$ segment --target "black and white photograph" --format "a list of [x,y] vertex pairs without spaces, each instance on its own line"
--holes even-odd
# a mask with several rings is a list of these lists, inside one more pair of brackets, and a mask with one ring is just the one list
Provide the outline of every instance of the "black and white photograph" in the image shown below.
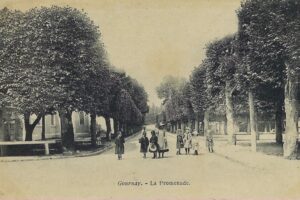
[[0,0],[0,200],[184,200],[300,200],[300,1],[296,0]]

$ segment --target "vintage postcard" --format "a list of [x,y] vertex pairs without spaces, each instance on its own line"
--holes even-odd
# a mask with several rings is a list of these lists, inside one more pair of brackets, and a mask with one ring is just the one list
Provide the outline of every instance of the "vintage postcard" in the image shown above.
[[258,200],[300,199],[300,51],[300,0],[295,0],[0,0],[0,200],[116,200],[120,199],[141,200],[177,199],[183,200]]

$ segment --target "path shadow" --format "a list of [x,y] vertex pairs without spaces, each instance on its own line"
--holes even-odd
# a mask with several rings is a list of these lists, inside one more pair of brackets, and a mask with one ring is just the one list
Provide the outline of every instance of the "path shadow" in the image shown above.
[[283,155],[283,146],[282,144],[278,144],[275,142],[270,142],[266,143],[258,143],[257,146],[257,151],[267,155],[272,155],[282,157]]

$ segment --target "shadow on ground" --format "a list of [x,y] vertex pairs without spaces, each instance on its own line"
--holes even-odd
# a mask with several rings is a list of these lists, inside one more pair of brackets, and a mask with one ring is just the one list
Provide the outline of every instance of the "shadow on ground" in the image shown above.
[[[257,152],[260,152],[266,155],[271,155],[281,157],[283,157],[283,144],[277,144],[276,142],[270,141],[259,141],[257,144]],[[249,147],[248,151],[249,150],[250,152],[251,143],[249,142],[241,142],[236,145],[238,146],[245,147]],[[298,145],[298,160],[300,157],[300,145]]]
[[257,151],[260,152],[261,152],[267,155],[273,155],[282,157],[283,155],[283,146],[282,144],[278,144],[275,142],[272,142],[268,143],[258,143],[257,146]]

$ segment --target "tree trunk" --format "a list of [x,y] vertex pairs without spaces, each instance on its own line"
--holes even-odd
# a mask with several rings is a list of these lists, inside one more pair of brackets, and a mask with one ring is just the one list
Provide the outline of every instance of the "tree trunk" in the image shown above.
[[35,127],[38,123],[40,120],[42,116],[40,113],[32,124],[30,124],[30,113],[25,113],[24,116],[24,122],[26,134],[25,135],[25,141],[32,141],[32,137],[33,131]]
[[176,122],[172,122],[173,131],[175,134],[176,130],[177,132],[176,125],[177,127]]
[[186,129],[186,122],[184,120],[180,120],[180,127],[183,131],[184,130]]
[[179,121],[177,122],[178,124],[177,126],[178,128],[179,129],[183,128],[181,127],[182,125],[181,120],[177,120]]
[[45,115],[43,115],[42,118],[42,127],[41,138],[42,140],[46,140],[45,131]]
[[191,122],[191,128],[190,126],[191,130],[195,130],[195,119],[192,119]]
[[225,117],[224,124],[224,134],[227,135],[228,135],[227,130],[227,119]]
[[230,88],[228,83],[226,83],[225,91],[225,95],[226,113],[226,132],[228,135],[228,141],[230,144],[234,144],[234,140],[233,137],[235,132],[234,119],[233,107],[232,96],[232,92]]
[[96,133],[97,135],[96,131],[97,133],[96,126],[96,115],[95,113],[91,113],[90,116],[91,123],[90,124],[91,139],[91,143],[92,147],[97,147],[97,143],[96,141],[97,139],[96,136],[97,138]]
[[250,122],[251,139],[251,150],[254,152],[256,152],[257,133],[256,124],[256,115],[255,110],[254,99],[253,92],[251,91],[249,91],[248,96],[249,110],[250,116],[249,114]]
[[114,133],[116,134],[117,133],[119,129],[119,125],[117,120],[115,119],[113,119]]
[[297,125],[298,121],[297,102],[296,94],[297,90],[297,86],[295,78],[293,78],[287,65],[287,80],[285,86],[285,96],[284,101],[286,117],[285,139],[284,144],[284,157],[288,159],[296,159],[297,157],[297,151],[298,147],[297,140],[298,134]]
[[118,122],[118,127],[119,129],[117,130],[122,132],[123,135],[124,133],[123,123],[119,121]]
[[275,126],[276,142],[277,144],[281,144],[283,143],[283,139],[282,135],[283,131],[283,112],[284,100],[283,95],[280,95],[280,98],[276,105],[275,122]]
[[267,133],[268,131],[267,123],[265,121],[264,123],[264,133]]
[[26,134],[25,137],[25,141],[32,141],[32,136],[33,130],[31,125],[30,124],[30,115],[31,114],[27,113],[25,114],[24,115],[24,122]]
[[123,134],[126,138],[129,134],[128,129],[128,127],[127,123],[123,123]]
[[204,118],[204,136],[206,136],[208,132],[209,128],[209,114],[210,116],[208,108],[206,111],[205,109]]
[[111,127],[110,118],[106,116],[105,118],[106,128],[107,128],[106,133],[106,139],[109,140],[109,135],[111,131]]
[[196,115],[195,126],[195,128],[198,134],[200,133],[199,121],[199,117],[200,116]]
[[61,127],[61,135],[63,151],[74,151],[74,133],[72,121],[72,112],[68,111],[60,111],[59,113],[60,117]]
[[156,126],[158,129],[159,125],[159,116],[157,115],[155,116],[156,120]]
[[250,120],[247,116],[247,134],[251,134]]

